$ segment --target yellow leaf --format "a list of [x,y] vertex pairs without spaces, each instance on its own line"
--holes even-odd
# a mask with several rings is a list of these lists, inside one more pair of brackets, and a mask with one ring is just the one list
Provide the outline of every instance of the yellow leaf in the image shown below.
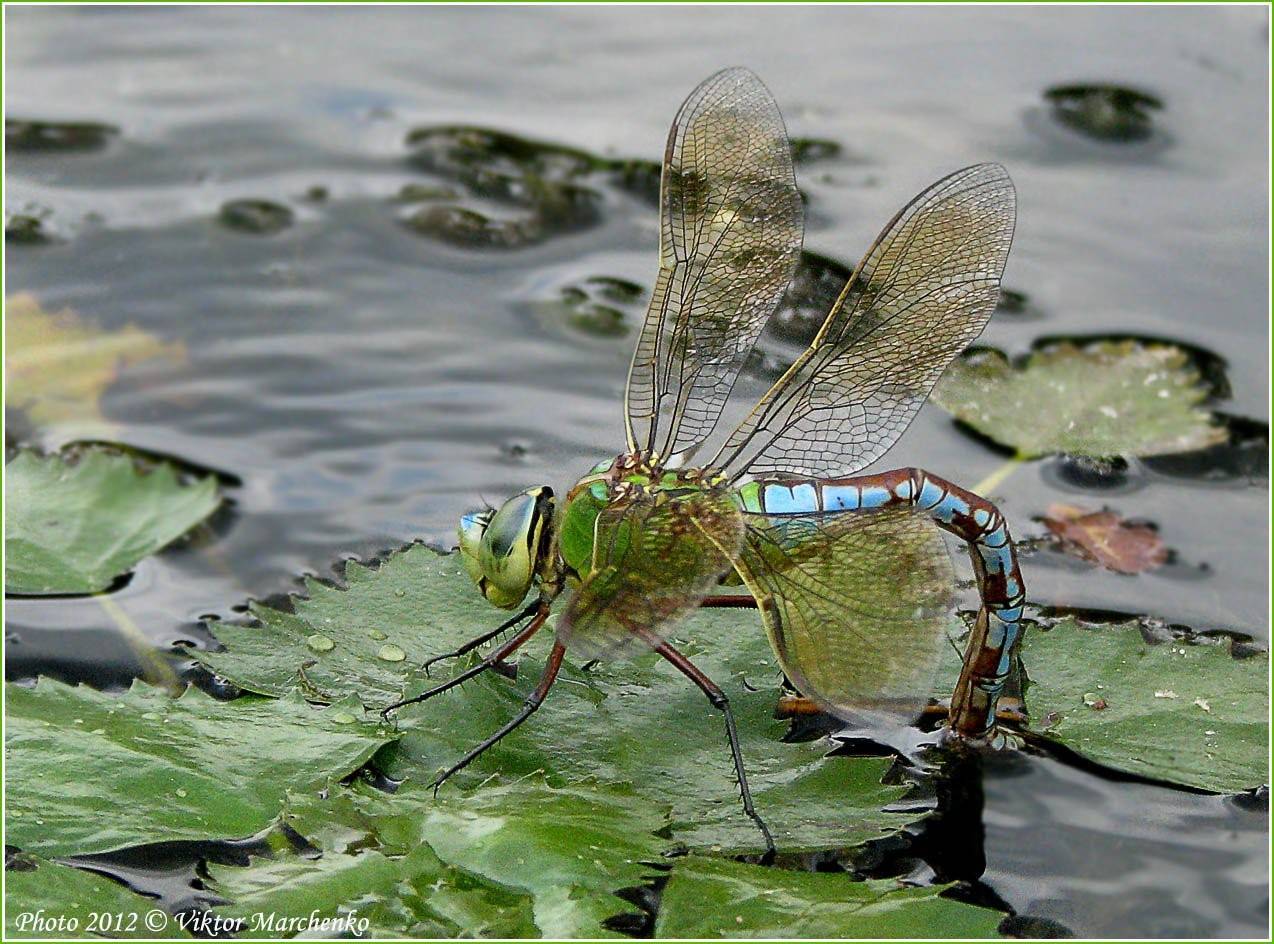
[[104,330],[80,318],[71,308],[54,313],[46,312],[31,293],[18,293],[5,300],[5,361],[7,405],[24,413],[28,420],[37,427],[58,429],[61,439],[102,435],[112,428],[100,412],[100,398],[126,367],[156,358],[165,358],[174,363],[185,363],[187,350],[181,342],[165,343],[131,324],[117,330]]

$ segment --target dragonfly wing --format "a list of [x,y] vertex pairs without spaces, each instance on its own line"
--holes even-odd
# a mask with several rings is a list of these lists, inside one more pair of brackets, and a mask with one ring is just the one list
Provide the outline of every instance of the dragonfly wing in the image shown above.
[[981,164],[956,172],[921,193],[885,228],[846,285],[813,343],[773,387],[729,439],[712,465],[729,470],[737,478],[744,473],[825,476],[852,474],[880,458],[903,433],[950,361],[981,333],[994,308],[1015,225],[1015,191],[1006,171],[997,164]]
[[761,81],[747,69],[733,68],[715,74],[699,86],[683,104],[668,135],[661,181],[660,267],[643,330],[636,346],[626,388],[626,422],[629,451],[656,452],[665,458],[688,451],[711,433],[748,353],[790,281],[801,247],[803,232],[802,205],[795,181],[790,147],[777,105]]
[[885,511],[774,515],[744,514],[745,536],[736,567],[757,600],[772,646],[785,673],[800,692],[837,717],[882,715],[909,722],[926,702],[945,645],[955,577],[944,540],[929,520],[901,510]]
[[681,618],[693,611],[722,575],[730,569],[743,537],[742,515],[727,493],[695,490],[679,495],[664,493],[605,508],[598,517],[592,567],[571,598],[557,628],[558,638],[582,658],[621,658],[648,647],[641,635],[662,637]]

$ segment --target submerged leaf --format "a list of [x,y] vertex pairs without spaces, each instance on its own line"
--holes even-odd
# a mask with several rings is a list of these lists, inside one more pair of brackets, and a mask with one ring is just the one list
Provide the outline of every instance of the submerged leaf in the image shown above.
[[974,429],[1026,457],[1063,453],[1099,457],[1122,455],[1150,456],[1202,449],[1224,441],[1226,433],[1201,406],[1210,394],[1184,351],[1174,346],[1130,341],[1099,341],[1081,347],[1067,341],[1033,351],[1022,363],[1013,365],[995,351],[975,351],[953,362],[931,395],[934,402]]
[[38,427],[56,427],[61,442],[77,438],[101,438],[112,429],[100,413],[99,399],[124,368],[155,358],[164,358],[175,363],[185,362],[186,352],[181,342],[166,344],[131,324],[119,330],[103,330],[84,321],[69,308],[55,314],[44,311],[34,296],[22,292],[5,301],[5,359],[6,407],[20,410]]
[[320,851],[318,856],[287,854],[253,861],[249,869],[214,867],[211,872],[217,892],[236,901],[222,912],[235,917],[267,912],[306,917],[315,908],[323,918],[354,910],[375,922],[371,934],[568,938],[610,936],[602,922],[632,907],[613,893],[649,880],[655,873],[645,862],[658,861],[670,842],[654,834],[666,821],[665,810],[620,790],[595,784],[573,789],[554,789],[532,778],[505,786],[489,786],[470,794],[448,793],[435,800],[430,789],[410,784],[391,796],[361,787],[334,791],[331,797],[293,796],[282,821]]
[[[722,716],[684,676],[652,653],[628,661],[599,664],[586,673],[569,662],[543,707],[525,724],[479,758],[456,782],[471,785],[494,773],[513,778],[541,770],[557,787],[597,781],[627,784],[646,801],[671,805],[674,836],[698,849],[759,850],[761,835],[741,811]],[[296,599],[294,615],[256,606],[260,627],[214,624],[213,631],[228,651],[191,653],[215,672],[252,691],[276,695],[295,689],[328,701],[355,692],[369,708],[379,708],[445,679],[458,666],[435,665],[432,680],[422,677],[419,664],[487,630],[501,615],[484,603],[457,559],[417,545],[391,556],[375,570],[348,563],[345,591],[311,583],[309,599]],[[900,828],[924,812],[885,812],[907,789],[880,783],[891,762],[882,758],[826,758],[827,742],[783,743],[785,726],[772,718],[780,674],[754,611],[720,609],[695,613],[677,631],[673,642],[728,693],[737,719],[744,758],[757,806],[783,849],[839,848]],[[404,740],[376,760],[392,777],[430,778],[511,718],[537,680],[551,631],[545,630],[519,662],[516,683],[490,672],[443,696],[398,712]],[[372,629],[383,633],[408,656],[403,662],[384,662]],[[306,641],[319,630],[336,645],[319,653]]]
[[5,466],[5,496],[7,513],[5,523],[5,590],[20,593],[89,593],[107,589],[116,578],[132,569],[139,561],[166,546],[211,514],[220,502],[214,477],[183,485],[174,466],[162,462],[144,474],[130,456],[102,448],[90,447],[67,454],[43,456],[23,451]]
[[1083,559],[1090,560],[1116,572],[1132,575],[1158,568],[1168,560],[1169,552],[1157,530],[1148,525],[1129,523],[1110,510],[1089,511],[1073,506],[1057,503],[1050,506],[1042,523],[1061,540],[1062,548]]
[[1004,914],[940,896],[947,886],[908,887],[893,879],[858,881],[847,875],[785,871],[728,861],[691,857],[677,860],[662,894],[655,932],[657,938],[982,938],[994,936]]
[[227,705],[193,688],[176,700],[139,682],[119,696],[43,678],[34,688],[6,685],[5,743],[7,802],[6,842],[48,856],[101,852],[157,840],[240,838],[259,832],[273,820],[288,789],[318,788],[361,767],[393,734],[386,727],[338,720],[333,716],[348,706],[317,711],[297,696],[279,700],[245,697]]
[[[32,938],[120,939],[155,938],[158,930],[147,923],[146,916],[155,910],[157,902],[133,892],[121,883],[97,874],[25,854],[17,854],[6,866],[4,874],[5,910],[5,940]],[[164,915],[161,931],[164,938],[189,938],[176,920]]]

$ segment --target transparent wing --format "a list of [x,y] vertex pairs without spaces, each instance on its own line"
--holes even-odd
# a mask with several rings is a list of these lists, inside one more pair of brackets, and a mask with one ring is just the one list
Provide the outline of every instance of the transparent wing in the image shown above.
[[744,514],[745,536],[736,566],[758,603],[772,646],[786,675],[798,689],[827,712],[842,717],[886,716],[895,720],[910,721],[926,703],[946,641],[955,578],[944,540],[929,520],[901,510],[801,515]]
[[678,496],[665,492],[658,497],[607,507],[598,517],[592,569],[572,596],[557,628],[558,638],[582,658],[621,658],[648,647],[639,634],[663,635],[680,619],[691,612],[728,569],[744,535],[741,514],[727,493],[693,490]]
[[656,452],[665,458],[692,449],[712,431],[746,357],[792,276],[800,251],[803,232],[802,207],[793,172],[791,150],[777,105],[761,81],[747,69],[731,68],[711,76],[688,97],[674,121],[667,142],[661,184],[660,267],[646,319],[633,356],[626,389],[626,427],[629,451]]
[[735,475],[783,473],[806,476],[848,475],[862,469],[885,453],[906,429],[949,362],[981,332],[995,306],[1015,224],[1015,191],[1005,169],[996,164],[981,164],[958,171],[922,192],[885,228],[846,285],[814,342],[762,399],[711,463]]

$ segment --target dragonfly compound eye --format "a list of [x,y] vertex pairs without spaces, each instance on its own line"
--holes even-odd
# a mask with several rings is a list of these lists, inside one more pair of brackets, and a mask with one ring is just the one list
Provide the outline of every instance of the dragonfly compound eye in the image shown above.
[[488,600],[498,607],[511,608],[523,601],[548,549],[548,542],[543,538],[552,519],[553,491],[546,487],[534,487],[509,499],[485,523],[477,550],[476,559],[480,572],[479,584]]
[[460,520],[458,534],[461,559],[466,571],[474,582],[481,586],[484,578],[480,560],[482,539],[495,510],[489,508],[484,511],[466,514]]

